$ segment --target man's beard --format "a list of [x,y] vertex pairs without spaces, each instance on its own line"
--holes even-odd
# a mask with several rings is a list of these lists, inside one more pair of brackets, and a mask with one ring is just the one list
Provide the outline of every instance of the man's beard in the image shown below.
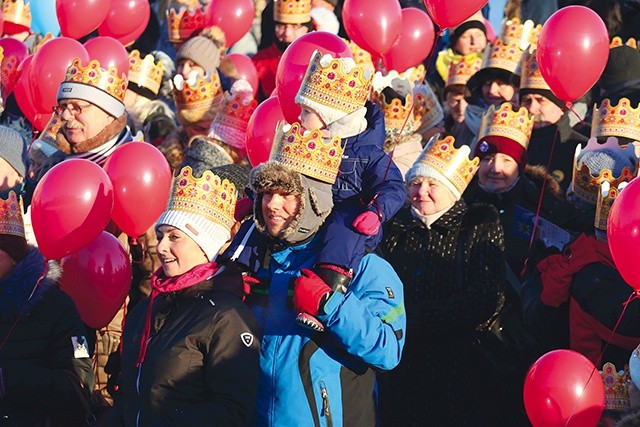
[[275,42],[276,45],[281,52],[284,52],[289,45],[291,44],[290,42],[286,42],[280,41],[276,39]]

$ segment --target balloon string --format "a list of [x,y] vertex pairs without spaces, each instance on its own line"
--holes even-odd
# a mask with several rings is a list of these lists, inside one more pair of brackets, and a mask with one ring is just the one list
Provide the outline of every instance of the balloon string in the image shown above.
[[585,123],[582,117],[573,109],[573,105],[571,102],[567,102],[566,105],[566,106],[579,120],[581,124],[585,125]]
[[600,364],[605,353],[616,331],[619,326],[627,308],[630,302],[631,302],[639,297],[637,292],[634,290],[627,300],[623,304],[623,309],[613,329],[610,334],[609,338],[605,341],[605,345],[600,354],[588,378],[581,394],[576,401],[569,415],[565,424],[565,427],[569,424],[570,420],[574,413],[579,403],[582,396],[594,374]]
[[431,61],[436,50],[437,45],[442,35],[443,30],[435,34],[436,35],[433,44],[427,57],[425,61],[424,62],[426,65],[426,72],[428,72],[430,68],[431,64]]

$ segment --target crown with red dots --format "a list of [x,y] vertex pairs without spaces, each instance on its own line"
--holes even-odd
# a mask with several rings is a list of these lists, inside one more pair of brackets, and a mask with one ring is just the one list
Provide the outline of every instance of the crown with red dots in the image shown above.
[[147,55],[142,59],[139,50],[132,50],[129,55],[129,69],[128,78],[130,83],[134,83],[140,87],[150,90],[154,95],[158,94],[162,82],[164,66],[161,60],[156,63],[153,55]]
[[19,199],[14,191],[10,191],[7,200],[0,198],[0,235],[12,235],[21,237],[25,237],[25,232],[22,211],[22,201]]
[[626,364],[623,370],[617,371],[615,365],[610,362],[608,362],[603,365],[600,375],[604,384],[605,394],[605,409],[617,411],[627,411],[631,409],[631,402],[629,392],[629,385],[631,381],[631,377],[629,372],[629,368]]
[[192,80],[182,81],[180,86],[174,83],[173,98],[178,110],[178,117],[181,122],[191,123],[195,123],[202,120],[213,119],[218,113],[223,97],[219,75],[216,70],[213,70],[210,76],[203,77],[199,76]]
[[167,11],[167,18],[168,38],[170,42],[177,43],[181,43],[187,40],[196,32],[206,27],[207,19],[205,13],[205,9],[198,0],[178,0],[171,5]]
[[311,0],[275,0],[274,2],[273,17],[275,22],[286,24],[302,24],[311,21],[310,11],[311,13]]
[[445,86],[456,85],[466,85],[471,76],[481,69],[482,65],[482,53],[478,52],[474,52],[467,55],[462,56],[458,59],[454,59],[450,64],[448,78]]
[[626,98],[621,98],[617,105],[612,105],[610,99],[604,99],[598,108],[594,107],[592,118],[591,131],[591,136],[596,137],[604,137],[611,136],[628,138],[635,141],[640,141],[640,106],[633,107],[630,100]]
[[535,25],[533,21],[529,20],[522,22],[518,17],[504,21],[500,34],[500,38],[506,43],[514,42],[520,45],[520,47],[523,51],[529,48],[532,50],[536,48],[539,35],[542,29],[542,24]]
[[521,74],[520,89],[532,89],[551,90],[549,86],[544,79],[540,71],[537,60],[536,51],[531,52],[524,52],[521,61]]
[[481,124],[478,133],[478,142],[488,136],[493,136],[504,137],[517,143],[526,150],[528,146],[534,123],[533,117],[531,116],[526,108],[522,107],[516,111],[513,110],[513,106],[509,103],[505,102],[501,106],[497,107],[493,105],[483,114]]
[[246,133],[249,120],[257,106],[257,102],[253,97],[253,88],[244,80],[237,80],[229,91],[225,95],[218,113],[211,126],[209,136],[234,147],[243,150],[246,148]]

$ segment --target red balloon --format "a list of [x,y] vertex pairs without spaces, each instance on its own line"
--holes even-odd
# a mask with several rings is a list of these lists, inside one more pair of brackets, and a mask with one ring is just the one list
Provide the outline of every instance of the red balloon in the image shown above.
[[69,159],[58,164],[46,173],[35,188],[31,206],[32,224],[35,236],[41,251],[48,259],[59,259],[82,248],[94,240],[104,229],[109,222],[113,206],[113,188],[110,180],[105,171],[96,164],[84,159]]
[[19,79],[21,70],[19,66],[24,59],[28,54],[28,49],[21,41],[6,36],[5,38],[0,38],[0,46],[3,51],[3,56],[1,64],[2,74],[1,84],[2,86],[2,95],[5,100],[13,91]]
[[257,71],[251,59],[247,55],[239,53],[232,53],[227,55],[227,58],[232,62],[241,78],[247,80],[254,90],[254,97],[257,95],[259,84]]
[[384,65],[387,70],[395,70],[401,73],[412,67],[419,65],[429,54],[435,41],[435,33],[433,24],[427,13],[415,8],[406,8],[402,10],[402,31],[389,51],[382,55]]
[[110,67],[115,66],[118,71],[118,74],[128,74],[129,68],[129,60],[127,51],[119,41],[111,37],[100,36],[91,39],[84,43],[84,46],[90,58],[98,60],[100,63],[101,68],[106,69]]
[[635,213],[640,212],[640,180],[634,178],[615,199],[609,213],[607,225],[607,241],[614,262],[623,279],[640,295],[640,272],[637,268],[637,249],[640,245],[640,217]]
[[0,14],[0,34],[1,36],[4,32],[4,19],[1,13]]
[[55,4],[56,8],[56,14],[60,28],[61,34],[66,37],[78,39],[96,30],[106,17],[109,11],[111,0],[56,0]]
[[549,352],[540,357],[530,368],[525,379],[524,390],[524,400],[526,413],[534,427],[542,426],[547,427],[573,427],[596,426],[604,409],[604,386],[599,374],[592,362],[583,355],[574,351],[562,349]]
[[402,30],[402,16],[400,3],[396,0],[377,0],[374,7],[370,0],[345,0],[342,15],[345,30],[352,41],[365,50],[380,55],[387,52],[396,40]]
[[450,0],[423,0],[427,11],[433,22],[439,26],[441,30],[459,25],[478,11],[487,4],[488,0],[469,0],[454,2]]
[[264,101],[256,108],[248,122],[246,136],[247,155],[252,166],[255,166],[268,160],[277,128],[279,122],[283,121],[284,117],[277,97],[271,97]]
[[127,46],[135,41],[144,31],[150,19],[150,3],[146,0],[111,0],[110,10],[103,22],[98,26],[98,35],[112,37],[122,43],[122,45]]
[[301,111],[300,107],[295,102],[295,98],[308,67],[313,52],[317,50],[325,54],[330,54],[335,58],[352,58],[352,53],[348,45],[338,36],[325,32],[312,32],[302,36],[294,41],[285,51],[280,60],[276,74],[276,88],[281,109],[287,122],[292,123],[297,122]]
[[13,92],[16,100],[21,111],[29,121],[37,130],[42,131],[46,125],[44,118],[51,115],[51,110],[47,111],[40,111],[34,106],[29,79],[29,68],[33,58],[33,54],[27,56],[20,64],[18,67],[18,73],[20,76]]
[[225,46],[230,47],[238,41],[250,30],[254,17],[254,4],[252,0],[211,0],[205,11],[208,26],[217,26],[225,33]]
[[114,190],[114,206],[112,216],[114,221],[123,232],[130,236],[136,237],[143,234],[151,227],[166,208],[172,181],[171,169],[163,154],[154,146],[145,142],[132,142],[123,145],[113,152],[105,164],[104,169],[111,180]]
[[125,301],[131,284],[132,272],[131,264],[128,255],[117,238],[104,230],[100,235],[87,246],[74,253],[62,258],[61,263],[63,273],[60,283],[60,288],[72,298],[84,323],[95,329],[99,329],[109,324]]
[[34,106],[40,111],[51,111],[53,106],[57,105],[57,94],[60,84],[64,81],[67,69],[75,58],[80,58],[83,65],[88,65],[89,57],[85,48],[77,41],[71,38],[63,37],[59,37],[45,43],[35,54],[29,68],[29,80]]
[[540,71],[546,82],[557,97],[566,102],[572,102],[584,95],[597,81],[606,66],[609,52],[609,41],[607,29],[601,18],[592,10],[583,6],[567,6],[555,12],[544,24],[539,37],[537,53],[537,59]]

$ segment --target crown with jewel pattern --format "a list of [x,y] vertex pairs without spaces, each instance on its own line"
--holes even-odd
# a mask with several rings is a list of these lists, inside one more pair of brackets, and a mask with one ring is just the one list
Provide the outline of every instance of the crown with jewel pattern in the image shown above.
[[0,80],[3,90],[3,96],[5,97],[12,92],[16,85],[21,74],[16,71],[19,64],[17,56],[13,55],[4,56],[4,49],[0,46],[0,61],[1,65]]
[[171,5],[167,12],[168,40],[173,43],[181,43],[187,40],[196,32],[206,27],[207,21],[205,13],[205,8],[201,6],[198,0],[191,1],[187,0],[183,1],[179,0]]
[[491,105],[487,111],[483,114],[481,124],[478,133],[478,142],[488,136],[497,136],[507,138],[518,143],[526,150],[528,146],[534,123],[533,117],[529,113],[527,109],[523,107],[516,111],[513,110],[513,106],[510,103],[506,102],[499,107]]
[[369,52],[362,48],[352,41],[344,39],[343,40],[348,45],[351,52],[356,65],[362,67],[365,71],[369,71],[370,75],[371,75],[375,72],[375,68],[371,54]]
[[412,67],[401,73],[399,77],[408,79],[411,84],[415,84],[423,82],[426,76],[426,70],[423,64],[421,64],[415,67]]
[[611,207],[615,199],[619,194],[628,184],[630,179],[636,178],[625,175],[612,182],[606,181],[606,180],[600,183],[600,190],[597,195],[597,198],[594,225],[596,230],[596,236],[606,236],[607,230],[608,218]]
[[[413,133],[415,129],[413,94],[413,86],[407,78],[404,78],[394,70],[383,76],[381,72],[376,72],[372,81],[373,90],[371,100],[379,106],[384,116],[385,129],[387,140],[398,142],[399,138]],[[397,98],[387,101],[381,92],[388,87],[391,88],[405,99],[403,100]]]
[[338,174],[344,148],[339,137],[334,137],[330,139],[323,139],[320,130],[312,130],[303,133],[299,122],[291,125],[285,124],[280,125],[276,134],[270,155],[270,159],[284,165],[301,174],[333,185]]
[[446,87],[453,85],[466,85],[471,76],[481,69],[482,65],[483,57],[482,53],[478,52],[474,52],[467,55],[462,56],[458,59],[454,59],[450,64],[448,77],[446,83]]
[[310,11],[311,13],[311,0],[274,0],[273,18],[276,23],[289,24],[302,24],[311,21]]
[[31,28],[32,17],[30,9],[30,4],[22,0],[3,0],[2,5],[2,16],[4,20],[4,30],[5,34],[14,34],[20,32],[27,31]]
[[[604,182],[609,182],[612,188],[618,190],[621,183],[630,181],[637,176],[638,168],[638,160],[633,145],[620,146],[616,137],[608,137],[605,143],[599,143],[595,137],[591,137],[583,150],[580,145],[576,146],[574,161],[573,174],[571,188],[572,193],[580,200],[593,206],[597,204],[598,196],[601,191],[600,184]],[[627,159],[627,165],[621,168],[619,174],[615,173],[610,169],[602,167],[596,170],[591,170],[585,161],[591,157],[599,151],[611,155],[612,152],[616,159]],[[603,205],[603,210],[607,207]],[[603,219],[607,217],[602,216]]]
[[631,410],[631,402],[629,392],[629,385],[631,381],[631,377],[629,371],[629,366],[625,365],[623,370],[617,372],[615,365],[610,362],[608,362],[603,365],[602,369],[599,373],[604,384],[605,396],[605,410],[626,411]]
[[[241,80],[237,80],[234,84],[230,91],[226,93],[222,102],[220,109],[211,126],[209,136],[241,150],[246,149],[246,133],[248,122],[250,118],[257,106],[257,101],[253,97],[253,90],[247,81]],[[236,92],[235,89],[241,82],[246,84],[248,90],[241,90]]]
[[610,99],[604,99],[598,108],[594,107],[592,118],[591,131],[591,136],[598,138],[607,136],[624,137],[636,141],[640,141],[640,106],[633,108],[629,99],[621,98],[617,105],[611,105]]
[[427,130],[433,127],[439,123],[444,119],[444,112],[442,107],[435,94],[427,82],[423,82],[415,85],[413,90],[414,100],[414,106],[413,111],[414,113],[415,127]]
[[536,48],[539,35],[542,29],[542,24],[535,25],[533,21],[527,19],[523,24],[518,17],[504,21],[500,33],[500,38],[506,43],[510,43],[514,42],[518,44],[523,51],[529,48],[532,50]]
[[174,101],[178,110],[178,118],[182,121],[189,123],[195,123],[202,120],[213,119],[218,113],[223,96],[220,79],[218,73],[214,70],[209,77],[204,77],[198,76],[193,84],[188,81],[184,81],[182,86],[178,87],[174,86],[173,95]]
[[102,69],[98,60],[91,60],[86,67],[82,65],[80,58],[75,58],[67,70],[64,83],[78,83],[94,87],[107,93],[119,101],[123,103],[127,87],[127,74],[124,72],[119,75],[116,66],[111,66],[106,70]]
[[519,76],[520,74],[520,61],[523,51],[520,47],[518,42],[504,42],[499,38],[492,44],[488,44],[485,49],[482,64],[482,69],[489,68],[495,68],[505,70]]
[[549,86],[544,79],[541,73],[537,62],[536,51],[531,52],[529,51],[523,53],[521,61],[521,74],[520,89],[532,89],[551,90]]
[[463,193],[477,171],[480,161],[478,157],[470,158],[470,147],[467,145],[463,145],[459,148],[454,147],[455,140],[451,135],[441,139],[438,133],[428,142],[412,167],[407,173],[407,177],[409,180],[416,176],[434,176],[444,178],[446,181],[439,180],[449,187],[458,198]]
[[154,56],[150,54],[145,56],[142,60],[139,50],[134,50],[129,53],[129,69],[128,78],[130,83],[134,83],[141,87],[149,89],[154,95],[158,94],[162,81],[164,68],[164,64],[160,60],[156,65]]
[[25,232],[22,211],[22,199],[19,200],[14,191],[10,191],[6,200],[0,198],[0,235],[4,235],[7,234],[21,237],[25,237]]

